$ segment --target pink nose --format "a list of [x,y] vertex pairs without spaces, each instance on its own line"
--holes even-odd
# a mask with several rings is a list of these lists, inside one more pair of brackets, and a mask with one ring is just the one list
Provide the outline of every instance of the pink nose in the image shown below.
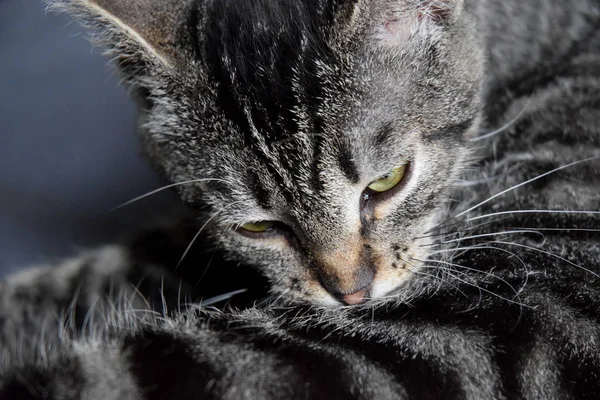
[[346,304],[350,305],[354,305],[359,304],[363,302],[367,293],[366,289],[354,293],[341,296],[341,298]]

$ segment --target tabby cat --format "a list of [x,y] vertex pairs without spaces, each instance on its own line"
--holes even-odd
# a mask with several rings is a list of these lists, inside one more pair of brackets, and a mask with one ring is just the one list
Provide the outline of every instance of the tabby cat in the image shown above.
[[[600,394],[599,304],[600,208],[600,4],[592,0],[553,1],[549,0],[227,0],[72,0],[53,4],[70,10],[102,32],[141,108],[140,135],[150,159],[189,205],[198,230],[158,234],[129,246],[115,246],[92,252],[53,269],[36,269],[11,278],[0,286],[1,331],[0,398],[112,399],[167,398],[547,399],[598,398]],[[244,266],[228,268],[237,263],[254,267],[267,278],[272,299],[241,309],[210,310],[192,301],[206,294],[195,286],[213,251],[219,260],[209,267],[220,272],[209,286],[247,272]]]

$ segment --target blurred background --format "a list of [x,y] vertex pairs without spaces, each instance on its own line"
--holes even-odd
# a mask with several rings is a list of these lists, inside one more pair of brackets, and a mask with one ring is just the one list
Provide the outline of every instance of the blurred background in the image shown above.
[[64,16],[47,13],[42,0],[0,0],[0,278],[24,266],[55,261],[84,249],[110,242],[141,229],[150,221],[168,216],[178,206],[173,195],[163,193],[110,213],[110,208],[163,185],[147,165],[139,149],[135,132],[136,110],[100,48],[94,48],[87,39],[91,33]]

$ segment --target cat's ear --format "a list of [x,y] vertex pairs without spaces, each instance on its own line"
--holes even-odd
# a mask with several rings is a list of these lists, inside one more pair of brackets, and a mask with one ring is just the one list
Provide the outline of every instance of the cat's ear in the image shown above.
[[382,0],[380,4],[382,12],[377,14],[378,20],[376,29],[380,38],[391,44],[401,44],[407,42],[411,37],[421,34],[426,35],[439,34],[456,21],[463,8],[463,0]]
[[387,44],[394,45],[400,45],[409,41],[413,36],[424,35],[438,35],[443,32],[457,20],[464,6],[464,0],[332,0],[336,3],[337,16],[336,21],[337,39],[343,42],[347,41],[351,42],[354,34],[366,28],[374,32],[376,38]]
[[50,10],[66,11],[94,30],[93,40],[106,48],[115,55],[122,69],[133,68],[139,73],[139,69],[148,64],[170,68],[180,62],[183,53],[182,48],[187,43],[186,38],[182,36],[183,28],[189,16],[194,0],[48,0]]

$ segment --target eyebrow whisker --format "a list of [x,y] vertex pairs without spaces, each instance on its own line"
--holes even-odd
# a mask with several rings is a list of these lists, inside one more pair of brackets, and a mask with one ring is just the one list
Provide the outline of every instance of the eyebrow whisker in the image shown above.
[[199,179],[195,179],[183,181],[166,185],[136,197],[110,209],[109,212],[113,212],[140,200],[158,193],[163,191],[177,186],[195,183],[213,181],[227,182],[226,180],[215,178],[201,178]]

